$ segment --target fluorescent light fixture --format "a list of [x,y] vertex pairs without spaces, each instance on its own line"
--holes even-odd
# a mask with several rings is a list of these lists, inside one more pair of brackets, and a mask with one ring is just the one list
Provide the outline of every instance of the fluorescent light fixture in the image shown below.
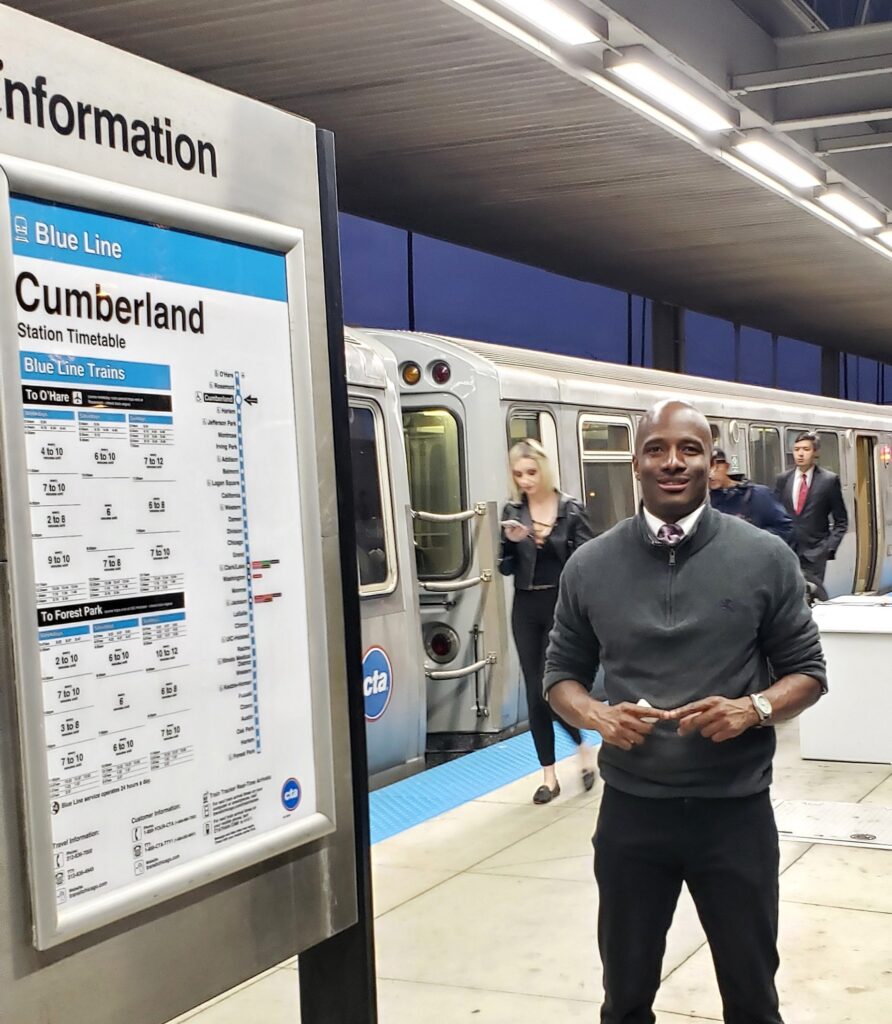
[[885,245],[892,248],[892,229],[887,229],[880,232],[876,235],[876,238]]
[[[585,11],[585,21],[580,10],[580,17],[576,17],[559,4],[550,0],[495,0],[495,2],[534,25],[554,39],[569,46],[577,46],[599,42],[606,37],[606,23],[592,11]],[[594,31],[597,24],[598,32]]]
[[850,194],[838,185],[831,185],[822,193],[816,196],[816,201],[850,224],[863,231],[874,231],[885,227],[885,222],[875,213],[866,206],[852,198]]
[[445,0],[449,5],[461,10],[473,18],[520,43],[524,46],[538,53],[551,61],[556,61],[560,60],[560,55],[546,44],[508,19],[503,17],[491,9],[474,0]]
[[712,132],[730,131],[736,127],[738,119],[735,111],[721,105],[718,100],[713,100],[693,83],[680,84],[675,74],[659,62],[644,47],[634,46],[624,50],[620,56],[611,53],[605,54],[605,65],[609,71],[675,114],[703,131]]
[[823,177],[817,169],[811,169],[802,161],[798,161],[783,147],[777,144],[767,132],[754,131],[745,133],[743,138],[732,143],[733,148],[747,160],[794,188],[805,190],[819,187],[824,184]]

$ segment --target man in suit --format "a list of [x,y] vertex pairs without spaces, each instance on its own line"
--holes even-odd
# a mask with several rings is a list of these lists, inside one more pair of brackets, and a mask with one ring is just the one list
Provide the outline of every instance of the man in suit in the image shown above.
[[796,438],[793,450],[794,468],[780,475],[776,480],[775,495],[792,517],[794,536],[793,546],[799,557],[801,567],[806,580],[815,585],[818,597],[824,601],[828,597],[823,584],[827,561],[833,558],[847,531],[848,519],[839,476],[816,465],[820,450],[820,440],[815,432],[804,432]]

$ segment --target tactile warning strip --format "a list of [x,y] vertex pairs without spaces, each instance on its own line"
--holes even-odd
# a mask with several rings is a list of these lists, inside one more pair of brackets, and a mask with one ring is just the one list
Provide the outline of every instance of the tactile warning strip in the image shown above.
[[[371,843],[376,843],[527,775],[539,768],[531,735],[527,732],[432,768],[370,793]],[[575,753],[575,746],[562,729],[556,729],[556,758],[560,760]],[[600,744],[600,735],[588,732],[585,738],[593,745]]]
[[810,842],[887,849],[892,849],[892,807],[877,804],[861,803],[842,803],[811,801],[784,800],[776,803],[774,808],[778,831],[781,838]]

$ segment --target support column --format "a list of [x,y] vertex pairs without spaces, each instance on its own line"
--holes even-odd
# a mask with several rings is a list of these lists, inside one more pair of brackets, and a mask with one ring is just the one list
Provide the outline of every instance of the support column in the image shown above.
[[821,351],[821,394],[825,397],[840,398],[840,353],[834,349],[823,347]]
[[654,301],[652,307],[652,337],[653,365],[655,369],[664,370],[681,373],[684,369],[684,309],[670,304]]

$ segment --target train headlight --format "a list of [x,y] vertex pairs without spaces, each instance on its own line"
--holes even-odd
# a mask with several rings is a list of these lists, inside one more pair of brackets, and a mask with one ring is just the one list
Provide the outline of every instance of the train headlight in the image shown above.
[[413,386],[418,383],[421,378],[421,369],[419,365],[413,362],[405,362],[401,368],[401,379],[407,385]]
[[430,375],[435,384],[440,385],[445,385],[451,379],[451,367],[444,361],[440,360],[432,364],[430,368]]
[[425,651],[430,660],[438,664],[443,664],[453,661],[459,652],[460,643],[457,633],[450,627],[441,623],[430,623],[424,627],[423,636]]

